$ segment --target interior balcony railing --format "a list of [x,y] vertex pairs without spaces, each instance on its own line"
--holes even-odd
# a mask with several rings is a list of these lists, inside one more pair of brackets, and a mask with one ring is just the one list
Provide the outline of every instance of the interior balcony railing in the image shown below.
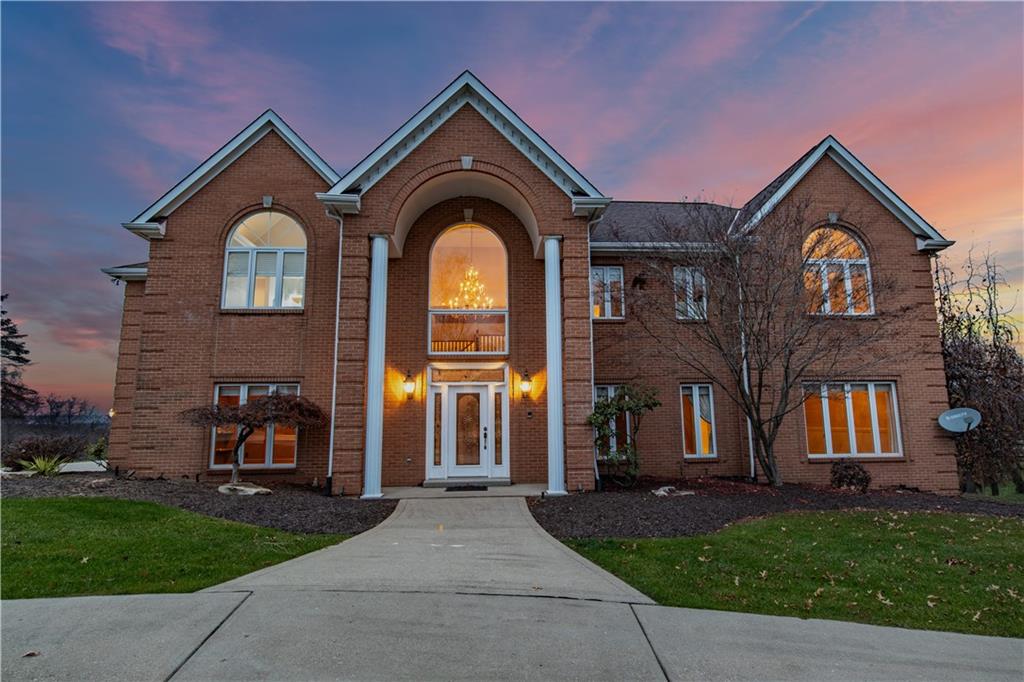
[[502,355],[507,353],[507,328],[508,312],[501,310],[489,310],[485,313],[471,310],[430,311],[429,340],[429,353],[433,355],[463,355],[467,354],[494,355]]

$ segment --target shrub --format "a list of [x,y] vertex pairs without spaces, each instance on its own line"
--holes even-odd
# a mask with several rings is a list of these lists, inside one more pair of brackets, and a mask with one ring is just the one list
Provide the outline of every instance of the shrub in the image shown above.
[[861,464],[854,462],[836,462],[832,465],[831,472],[831,484],[833,488],[852,488],[858,490],[862,493],[866,493],[871,481],[871,475]]
[[105,460],[107,456],[108,443],[106,437],[101,437],[94,442],[88,445],[85,449],[86,457],[91,460]]
[[18,464],[20,464],[22,470],[27,471],[33,471],[42,476],[54,476],[59,474],[61,465],[68,461],[63,458],[54,456],[40,456],[25,460],[19,460]]
[[23,462],[30,461],[41,458],[53,458],[65,461],[77,459],[85,448],[86,442],[83,437],[74,435],[62,436],[25,436],[4,447],[2,457],[3,465],[16,470],[23,467]]

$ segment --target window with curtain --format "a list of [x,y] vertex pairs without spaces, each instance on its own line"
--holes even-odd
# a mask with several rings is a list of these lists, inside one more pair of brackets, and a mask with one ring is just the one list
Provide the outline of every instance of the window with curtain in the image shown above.
[[715,457],[717,452],[715,439],[713,393],[711,384],[685,384],[680,386],[683,440],[683,453],[685,458]]
[[901,455],[895,388],[891,382],[849,382],[824,384],[805,384],[804,412],[808,455],[812,457],[897,456]]
[[301,308],[304,304],[305,274],[307,241],[304,229],[291,217],[278,211],[268,210],[249,215],[232,230],[226,248],[224,281],[222,299],[222,308]]
[[[297,443],[297,428],[272,423],[266,428],[258,430],[247,439],[243,449],[242,467],[257,468],[291,468],[296,465]],[[215,386],[215,403],[221,405],[242,405],[253,399],[274,393],[286,394],[298,394],[299,388],[298,384],[220,384]],[[237,427],[218,427],[214,429],[211,459],[211,469],[230,468],[237,431]]]
[[705,278],[702,270],[694,267],[675,267],[673,271],[675,298],[676,319],[697,320],[706,319],[707,305],[705,283]]
[[[619,414],[613,423],[609,424],[612,432],[609,441],[595,445],[598,457],[603,457],[602,452],[616,452],[619,446],[627,445],[631,436],[631,426],[628,414]],[[609,399],[622,389],[622,385],[594,385],[594,401]]]
[[504,243],[492,230],[477,224],[461,224],[448,229],[435,241],[430,254],[429,329],[428,351],[431,355],[490,354],[507,354],[508,298],[507,254]]
[[592,318],[597,319],[620,319],[624,317],[624,303],[623,270],[622,266],[592,266],[591,271],[591,296]]
[[874,312],[869,259],[863,245],[852,234],[838,227],[827,227],[814,230],[805,240],[803,248],[805,289],[808,299],[808,311],[814,314],[837,315],[868,315]]

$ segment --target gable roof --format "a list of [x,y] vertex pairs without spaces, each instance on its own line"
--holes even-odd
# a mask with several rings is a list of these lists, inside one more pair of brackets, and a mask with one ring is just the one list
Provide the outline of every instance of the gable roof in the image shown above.
[[739,216],[744,229],[755,224],[774,209],[823,157],[828,156],[860,184],[913,232],[918,238],[918,251],[939,251],[955,243],[946,239],[884,183],[831,134],[808,151],[744,205]]
[[130,222],[122,224],[125,228],[148,239],[162,237],[162,226],[155,221],[165,217],[192,196],[271,131],[275,132],[327,182],[333,184],[339,180],[338,174],[273,110],[268,109],[201,164],[187,176]]
[[601,192],[491,91],[473,74],[467,70],[460,75],[338,181],[321,198],[326,201],[333,195],[360,195],[366,192],[455,113],[466,105],[472,106],[510,142],[567,194],[575,199],[591,198],[604,199]]

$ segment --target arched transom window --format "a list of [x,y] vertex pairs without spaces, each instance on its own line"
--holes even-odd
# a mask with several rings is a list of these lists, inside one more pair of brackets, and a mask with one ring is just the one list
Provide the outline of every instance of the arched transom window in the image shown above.
[[825,227],[814,230],[804,242],[803,253],[805,272],[805,285],[809,298],[809,311],[816,314],[847,315],[864,315],[873,313],[873,302],[870,267],[867,253],[860,241],[847,231],[837,227]]
[[434,354],[503,354],[507,352],[508,286],[506,249],[500,238],[488,228],[475,224],[460,224],[446,230],[435,242],[430,255],[429,330],[429,353]]
[[226,248],[225,269],[222,302],[223,308],[302,308],[304,300],[305,266],[307,241],[304,229],[291,217],[278,211],[268,210],[252,214],[244,219],[231,231]]

